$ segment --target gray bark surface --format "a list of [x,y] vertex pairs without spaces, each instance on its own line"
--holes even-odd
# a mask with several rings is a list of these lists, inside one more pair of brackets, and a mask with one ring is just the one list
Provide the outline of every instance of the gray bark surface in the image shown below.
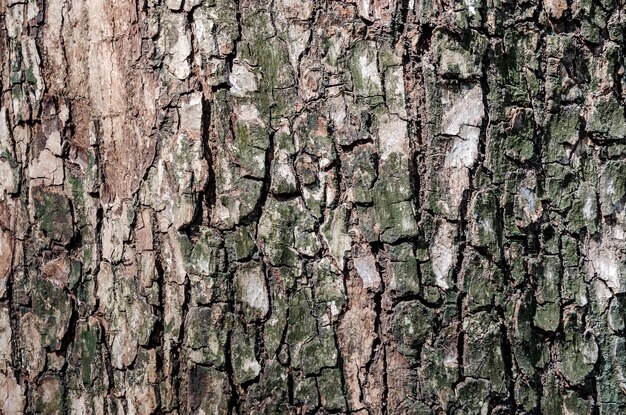
[[626,5],[623,0],[358,0],[354,1],[278,0],[0,0],[0,414],[301,414],[312,413],[391,414],[626,414],[626,76]]

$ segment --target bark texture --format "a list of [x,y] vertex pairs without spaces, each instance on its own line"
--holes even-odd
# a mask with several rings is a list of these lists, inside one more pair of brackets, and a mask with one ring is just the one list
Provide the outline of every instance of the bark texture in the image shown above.
[[626,6],[623,0],[355,0],[0,0],[0,414],[245,414],[314,413],[395,414],[618,414],[626,412],[626,109],[625,102]]

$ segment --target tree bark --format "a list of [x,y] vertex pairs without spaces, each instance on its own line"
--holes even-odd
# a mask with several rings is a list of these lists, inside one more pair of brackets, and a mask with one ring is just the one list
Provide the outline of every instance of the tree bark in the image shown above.
[[0,414],[261,414],[288,413],[421,414],[617,414],[626,412],[626,77],[626,5],[623,0],[405,0],[316,1],[312,0],[0,0]]

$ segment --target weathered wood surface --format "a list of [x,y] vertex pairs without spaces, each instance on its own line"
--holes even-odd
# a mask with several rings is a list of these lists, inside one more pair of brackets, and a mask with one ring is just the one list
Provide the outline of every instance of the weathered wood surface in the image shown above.
[[0,0],[0,414],[270,414],[274,413],[435,414],[618,414],[626,412],[626,141],[625,98],[626,6],[623,0],[463,0],[359,0],[355,2],[300,0]]

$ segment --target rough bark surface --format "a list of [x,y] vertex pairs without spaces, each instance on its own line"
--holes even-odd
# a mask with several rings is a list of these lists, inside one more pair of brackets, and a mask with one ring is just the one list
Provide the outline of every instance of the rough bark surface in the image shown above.
[[626,7],[623,0],[358,0],[354,1],[272,0],[0,0],[0,414],[270,414],[274,413],[443,414],[626,414],[626,77]]

